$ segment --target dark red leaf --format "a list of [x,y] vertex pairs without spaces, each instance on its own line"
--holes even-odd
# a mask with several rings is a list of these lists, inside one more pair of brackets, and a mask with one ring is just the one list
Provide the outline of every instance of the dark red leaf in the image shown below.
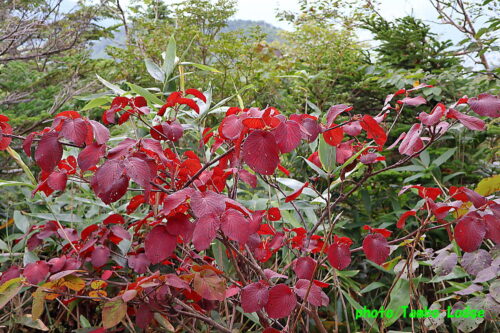
[[101,145],[106,143],[109,139],[110,135],[109,131],[105,126],[98,122],[93,120],[89,120],[89,122],[92,128],[94,137],[97,144]]
[[331,107],[328,111],[327,116],[327,126],[330,127],[339,115],[343,112],[347,112],[352,110],[353,108],[352,106],[348,106],[343,104],[338,104],[340,105],[335,105]]
[[[329,299],[327,295],[323,292],[321,288],[312,281],[305,279],[301,279],[297,281],[297,282],[294,288],[295,293],[301,298],[305,299],[307,294],[307,298],[306,301],[311,304],[315,306],[327,306],[329,303]],[[308,294],[306,292],[309,290]]]
[[274,137],[273,133],[259,130],[253,132],[248,136],[243,145],[243,159],[253,171],[266,175],[272,175],[279,164],[279,148]]
[[91,180],[91,186],[96,194],[104,203],[108,204],[119,200],[127,191],[129,182],[129,178],[124,173],[124,167],[121,161],[115,160],[109,160],[100,167],[99,167]]
[[265,310],[270,318],[277,319],[289,316],[295,308],[297,300],[295,295],[291,288],[290,288],[284,284],[278,284],[269,290],[268,302],[265,306]]
[[49,265],[44,261],[36,261],[38,262],[31,263],[27,265],[24,269],[23,274],[25,276],[29,283],[33,284],[37,284],[45,280],[49,273]]
[[262,282],[257,282],[248,285],[241,290],[241,305],[244,312],[249,313],[255,312],[259,311],[264,308],[268,301],[269,291],[269,286]]
[[50,188],[56,191],[62,191],[66,188],[67,178],[68,180],[67,174],[66,172],[52,172],[47,179],[47,183]]
[[302,138],[302,133],[301,133],[299,124],[297,122],[288,120],[280,123],[273,131],[276,141],[281,153],[288,153],[295,149],[300,143]]
[[363,242],[363,250],[367,258],[372,261],[379,265],[381,265],[387,258],[389,256],[390,250],[388,243],[385,237],[378,233],[373,233],[375,234],[370,234],[366,236]]
[[467,214],[459,220],[455,228],[454,234],[457,243],[462,250],[466,252],[473,252],[479,248],[486,234],[486,224],[481,220],[475,216],[470,214]]
[[61,143],[58,142],[58,132],[48,132],[42,136],[35,152],[35,160],[38,166],[43,170],[49,172],[53,171],[61,159],[63,154],[63,149]]
[[310,257],[301,257],[295,260],[294,259],[292,266],[295,273],[299,279],[302,279],[311,280],[313,276],[313,273],[317,265],[317,261]]
[[484,219],[486,226],[486,231],[485,238],[492,240],[495,244],[500,244],[500,219],[496,217],[493,215],[486,215],[485,214]]
[[148,304],[142,304],[136,309],[135,321],[138,327],[144,330],[148,327],[152,320],[154,315],[153,312]]
[[249,185],[253,188],[255,188],[257,185],[257,179],[256,175],[251,173],[248,171],[244,169],[241,169],[239,172],[239,176],[243,182],[247,183]]
[[129,214],[133,213],[142,203],[145,203],[145,200],[144,195],[140,194],[141,195],[137,195],[132,198],[126,208],[126,213]]
[[500,117],[500,100],[498,96],[494,96],[489,94],[481,94],[476,98],[469,98],[468,103],[472,110],[479,115],[484,116],[495,118]]
[[171,256],[174,252],[176,247],[176,237],[168,233],[166,225],[157,225],[148,233],[145,239],[145,252],[147,257],[151,262],[153,264],[157,264]]
[[156,164],[150,159],[150,163],[146,160],[147,158],[146,156],[142,156],[136,157],[135,155],[124,160],[125,174],[142,187],[148,190],[151,186],[150,182],[156,177]]
[[65,138],[69,140],[78,145],[82,145],[85,141],[87,133],[87,125],[85,121],[80,118],[73,119],[69,118],[65,118],[63,124],[61,131],[61,135]]
[[102,266],[105,265],[108,261],[110,256],[110,252],[109,248],[106,247],[101,245],[102,246],[95,247],[95,248],[92,252],[91,259],[92,265],[97,268]]
[[26,137],[24,141],[23,142],[23,149],[27,156],[30,157],[31,157],[31,149],[34,137],[37,133],[35,132],[33,132],[26,136]]
[[219,134],[224,138],[232,140],[238,139],[241,135],[244,129],[245,129],[239,116],[235,115],[229,115],[224,118],[219,127]]
[[327,257],[330,264],[335,268],[339,270],[343,270],[350,265],[351,261],[350,247],[352,243],[347,237],[342,237],[338,239],[336,238],[333,244],[328,248]]
[[204,192],[196,191],[191,195],[191,200],[190,204],[193,211],[195,215],[199,218],[210,214],[219,215],[223,213],[225,209],[226,205],[224,200],[224,196],[209,190]]
[[242,245],[246,243],[250,234],[255,233],[248,230],[250,225],[249,221],[244,217],[242,213],[234,209],[228,209],[222,217],[221,224],[221,229],[226,236],[230,239],[236,241]]
[[138,253],[140,254],[129,255],[128,258],[128,263],[129,267],[133,269],[136,273],[141,274],[143,274],[147,272],[147,268],[151,263],[149,259],[147,257],[145,253]]
[[213,215],[205,215],[201,217],[196,221],[196,225],[193,233],[193,237],[192,241],[197,251],[201,251],[207,249],[212,241],[216,236],[218,230],[219,230],[221,222],[218,216]]
[[88,170],[95,166],[99,162],[100,158],[104,156],[105,152],[105,145],[100,145],[96,142],[93,143],[85,147],[79,154],[77,158],[78,165],[81,170],[84,171]]

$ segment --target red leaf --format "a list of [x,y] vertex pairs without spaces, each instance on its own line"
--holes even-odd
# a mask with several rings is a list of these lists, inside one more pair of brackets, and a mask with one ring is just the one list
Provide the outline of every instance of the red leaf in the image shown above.
[[150,182],[155,178],[156,174],[156,165],[151,159],[150,162],[152,163],[148,163],[145,156],[137,157],[133,156],[124,160],[125,174],[138,184],[145,189],[149,189],[151,186]]
[[338,104],[340,105],[335,105],[331,107],[328,111],[326,118],[327,118],[327,126],[330,127],[336,119],[342,112],[348,112],[352,110],[353,108],[352,106],[348,106],[343,104]]
[[486,224],[486,231],[485,238],[492,240],[495,244],[500,244],[500,219],[499,219],[493,215],[484,215],[484,220]]
[[270,221],[277,221],[281,219],[281,214],[279,208],[275,207],[269,208],[267,216]]
[[204,102],[205,104],[207,100],[205,96],[203,93],[196,89],[194,89],[190,88],[192,89],[187,89],[185,92],[185,94],[190,95],[192,95],[198,98]]
[[313,276],[313,273],[317,265],[317,261],[310,257],[301,257],[295,260],[294,259],[292,266],[294,271],[299,279],[302,279],[311,280]]
[[43,170],[49,172],[53,171],[61,159],[63,154],[63,149],[61,143],[58,142],[58,132],[48,132],[42,136],[35,152],[35,160],[38,166]]
[[256,175],[251,173],[248,171],[244,169],[241,169],[239,172],[239,176],[243,182],[247,183],[249,185],[253,188],[255,188],[257,185],[257,179]]
[[67,182],[68,176],[67,178],[67,173],[63,172],[52,172],[47,179],[47,183],[50,188],[56,191],[64,191]]
[[321,288],[312,281],[305,279],[301,279],[297,281],[297,282],[294,288],[295,292],[300,298],[305,299],[308,290],[309,288],[309,293],[307,296],[307,302],[315,306],[327,306],[329,303],[329,299],[327,295],[323,292]]
[[469,98],[468,103],[472,110],[479,115],[484,116],[495,118],[500,117],[500,100],[498,96],[494,96],[489,94],[481,94],[476,98]]
[[157,264],[171,256],[173,254],[176,247],[176,237],[168,233],[166,225],[157,225],[148,233],[145,239],[145,254],[152,264]]
[[185,98],[179,98],[177,102],[178,104],[182,104],[186,105],[192,109],[197,113],[199,114],[199,111],[200,113],[199,107],[195,101],[191,99]]
[[463,251],[468,252],[473,252],[479,248],[486,234],[486,226],[484,222],[472,215],[468,214],[461,218],[457,224],[454,233],[456,241],[459,246]]
[[93,130],[94,137],[97,144],[101,145],[105,143],[109,140],[110,136],[109,130],[103,125],[102,124],[98,122],[93,120],[89,120],[89,122]]
[[166,198],[164,199],[162,212],[166,215],[168,215],[186,201],[194,192],[195,191],[191,188],[186,188],[179,191],[175,192],[170,195],[166,196]]
[[225,209],[226,205],[224,200],[224,196],[209,190],[205,192],[195,191],[191,196],[191,202],[190,204],[195,216],[199,218],[210,214],[219,215],[223,213]]
[[478,118],[472,116],[466,115],[454,109],[449,109],[447,115],[448,118],[458,119],[460,123],[461,123],[467,128],[471,130],[483,131],[485,128],[485,122],[482,120]]
[[276,142],[282,154],[283,153],[288,153],[295,149],[299,145],[301,141],[302,137],[299,124],[294,121],[284,121],[279,124],[273,131]]
[[380,128],[380,126],[374,118],[369,115],[364,115],[361,121],[360,122],[361,127],[366,131],[368,135],[367,137],[370,138],[374,139],[374,140],[379,146],[383,146],[386,142],[387,140],[387,136],[385,132],[381,126]]
[[109,259],[110,255],[110,251],[107,247],[100,245],[102,246],[95,247],[95,248],[92,252],[91,259],[92,265],[96,268],[100,267],[106,264]]
[[423,148],[423,142],[420,136],[422,129],[421,124],[416,123],[418,124],[414,124],[405,136],[400,145],[398,151],[399,149],[400,154],[407,155],[409,156],[419,151]]
[[266,175],[272,175],[279,164],[279,149],[274,136],[273,133],[259,130],[253,132],[248,136],[243,145],[243,159],[253,171]]
[[61,135],[65,138],[69,140],[78,145],[82,145],[85,141],[87,133],[87,124],[83,119],[79,118],[73,119],[69,118],[65,118],[62,126]]
[[428,126],[432,126],[438,123],[443,116],[445,112],[446,108],[443,104],[439,103],[433,110],[430,115],[425,112],[420,113],[418,118],[423,124]]
[[252,235],[255,231],[252,232],[248,230],[250,225],[249,221],[238,211],[233,209],[228,209],[223,216],[221,222],[221,229],[226,236],[230,239],[236,241],[242,245],[246,243],[251,233]]
[[335,268],[339,270],[342,270],[349,266],[351,259],[350,248],[352,241],[346,237],[342,237],[338,239],[336,238],[333,244],[328,248],[327,257],[330,264]]
[[242,123],[240,118],[236,115],[229,115],[224,118],[219,127],[219,133],[223,138],[233,140],[238,139],[242,133],[245,128]]
[[366,236],[363,242],[363,250],[367,258],[372,261],[380,265],[386,260],[390,253],[390,249],[387,241],[385,237],[378,233],[373,233],[375,234],[370,234]]
[[12,139],[13,138],[2,135],[4,134],[12,134],[12,127],[6,121],[9,119],[7,117],[0,115],[0,117],[4,117],[7,118],[7,120],[4,121],[0,120],[0,151],[5,150],[6,150],[10,143],[11,143]]
[[[31,157],[31,149],[34,137],[37,133],[35,132],[33,132],[26,136],[26,137],[24,141],[23,142],[23,149],[27,156],[30,157]],[[2,147],[1,143],[0,146],[1,147]],[[6,148],[8,145],[4,147]],[[2,150],[1,148],[0,150]],[[9,142],[10,144],[10,141]]]
[[196,221],[196,225],[193,233],[193,237],[192,241],[197,251],[201,251],[207,249],[212,241],[216,236],[218,230],[219,230],[221,222],[218,216],[213,215],[205,215],[201,217]]
[[[326,129],[323,133],[323,137],[326,143],[332,146],[336,146],[340,144],[342,141],[344,136],[344,132],[341,126],[333,129]],[[333,123],[330,127],[331,128],[337,126],[337,125]]]
[[102,221],[104,225],[115,224],[124,224],[125,222],[125,221],[122,215],[118,214],[112,214]]
[[104,203],[108,204],[118,200],[126,193],[130,179],[124,174],[124,167],[120,160],[109,160],[98,168],[92,179],[90,184],[95,193]]
[[38,262],[31,263],[27,265],[24,269],[23,274],[25,276],[29,283],[33,284],[37,284],[45,280],[45,279],[49,273],[49,265],[44,261],[36,261]]
[[267,304],[269,295],[269,289],[268,285],[262,282],[257,282],[248,285],[241,290],[241,305],[245,313],[250,313],[260,311]]
[[296,190],[291,194],[286,197],[285,200],[286,203],[294,200],[299,197],[304,189],[305,188],[309,185],[309,182],[306,182],[302,187]]
[[155,126],[151,129],[150,128],[150,133],[153,138],[157,140],[169,140],[175,142],[179,140],[183,135],[184,130],[181,124],[177,121],[167,121],[169,122],[164,122],[159,125]]
[[269,290],[268,302],[265,306],[265,310],[270,318],[277,319],[289,316],[295,308],[297,302],[296,297],[291,288],[290,288],[284,284],[278,284]]
[[128,258],[128,263],[129,267],[133,269],[136,273],[141,274],[143,274],[147,272],[147,268],[151,263],[149,259],[147,257],[145,253],[142,253],[134,255],[129,255]]
[[134,212],[142,203],[145,203],[144,195],[140,194],[141,195],[137,195],[132,198],[126,208],[127,215],[128,214],[130,214]]
[[88,170],[95,166],[99,162],[100,158],[104,156],[105,152],[105,145],[100,145],[96,142],[93,142],[92,144],[85,147],[79,154],[77,158],[78,165],[82,171]]
[[396,227],[400,229],[404,228],[406,221],[409,216],[415,216],[416,214],[417,213],[413,210],[410,210],[401,215],[396,225]]
[[396,101],[400,104],[403,104],[411,106],[418,106],[424,104],[428,103],[427,102],[425,98],[421,96],[410,98],[412,97],[405,97],[404,99]]

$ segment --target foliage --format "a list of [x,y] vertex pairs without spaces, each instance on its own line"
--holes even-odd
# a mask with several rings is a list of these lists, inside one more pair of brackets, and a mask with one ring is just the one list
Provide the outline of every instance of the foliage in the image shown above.
[[[209,328],[224,332],[238,330],[303,331],[310,325],[325,333],[329,323],[322,320],[336,314],[358,331],[368,324],[380,330],[396,325],[432,326],[422,319],[415,323],[402,316],[401,306],[426,307],[417,292],[407,298],[410,288],[415,291],[420,285],[475,276],[474,286],[461,281],[449,283],[467,303],[489,311],[487,321],[452,321],[460,329],[470,330],[499,316],[496,290],[487,284],[497,277],[496,253],[490,242],[499,244],[498,199],[490,196],[498,189],[486,179],[476,191],[465,187],[447,186],[434,176],[436,186],[406,185],[398,193],[413,192],[407,196],[410,209],[400,207],[388,221],[347,227],[354,216],[344,208],[351,196],[367,196],[372,178],[394,171],[425,171],[404,165],[418,157],[422,166],[439,168],[455,153],[453,149],[432,161],[427,151],[458,124],[475,131],[484,131],[487,118],[500,118],[499,97],[484,93],[472,98],[462,98],[448,106],[438,103],[430,110],[414,111],[428,101],[418,93],[430,86],[423,84],[388,95],[378,115],[354,114],[354,107],[342,104],[331,107],[322,118],[303,113],[285,114],[273,107],[252,108],[212,106],[211,95],[183,87],[171,93],[144,88],[126,81],[127,91],[99,77],[109,91],[88,104],[103,111],[99,122],[72,110],[56,114],[51,126],[29,134],[22,143],[25,154],[33,159],[40,170],[27,211],[14,213],[14,227],[23,233],[11,233],[2,246],[14,254],[25,247],[22,267],[13,263],[1,276],[1,287],[7,291],[3,306],[11,306],[16,298],[32,296],[31,316],[19,318],[8,312],[3,319],[11,325],[43,325],[57,313],[57,300],[79,311],[80,317],[64,327],[107,329],[122,326],[130,330],[159,327],[171,330],[189,325],[201,330]],[[176,55],[176,41],[170,38],[162,64],[149,63],[148,71],[161,86],[183,86],[185,81],[182,62]],[[383,287],[390,289],[371,306],[391,309],[397,315],[388,320],[358,322],[351,319],[347,305],[359,310],[359,295]],[[307,174],[292,174],[280,162],[305,142],[312,148]],[[441,251],[419,250],[427,235],[438,233],[446,229],[448,246]],[[392,132],[404,112],[419,116],[410,129],[396,137]],[[388,276],[378,285],[367,284],[363,289],[355,278],[369,281],[374,273],[362,268],[369,263]],[[1,149],[7,149],[13,138],[8,117],[1,116]],[[416,269],[432,262],[436,276],[423,278]],[[72,201],[91,204],[89,212],[82,212]],[[204,127],[211,117],[217,119],[217,128]],[[432,299],[434,306],[446,306],[446,299]],[[461,252],[463,270],[455,266]],[[98,304],[100,311],[89,311],[91,304]],[[21,295],[16,295],[22,286],[27,287]],[[33,225],[30,216],[41,220]],[[362,250],[367,260],[356,255]],[[477,255],[483,264],[476,267]]]

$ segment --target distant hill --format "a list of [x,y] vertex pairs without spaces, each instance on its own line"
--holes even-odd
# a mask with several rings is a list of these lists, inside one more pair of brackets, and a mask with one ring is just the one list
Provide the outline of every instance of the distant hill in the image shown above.
[[[222,28],[222,32],[226,32],[238,30],[247,30],[251,28],[256,26],[260,27],[263,32],[267,34],[267,41],[270,42],[277,40],[279,40],[279,32],[282,30],[264,21],[242,20],[229,20],[226,28]],[[120,47],[125,45],[125,33],[122,26],[115,34],[113,38],[108,38],[102,39],[94,43],[91,48],[92,50],[92,58],[109,58],[106,54],[105,50],[107,46],[116,46]]]

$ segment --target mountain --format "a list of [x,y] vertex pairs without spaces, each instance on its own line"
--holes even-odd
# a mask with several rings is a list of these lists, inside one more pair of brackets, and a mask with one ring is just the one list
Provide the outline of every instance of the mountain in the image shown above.
[[[261,28],[262,32],[267,34],[266,40],[270,42],[281,39],[279,37],[280,29],[264,21],[244,20],[237,19],[239,20],[229,20],[226,27],[222,29],[222,32],[228,32],[238,30],[248,30],[257,26]],[[125,43],[125,35],[124,28],[122,27],[115,32],[114,38],[105,38],[95,42],[91,45],[92,54],[92,58],[108,58],[105,50],[107,46],[123,46]]]

